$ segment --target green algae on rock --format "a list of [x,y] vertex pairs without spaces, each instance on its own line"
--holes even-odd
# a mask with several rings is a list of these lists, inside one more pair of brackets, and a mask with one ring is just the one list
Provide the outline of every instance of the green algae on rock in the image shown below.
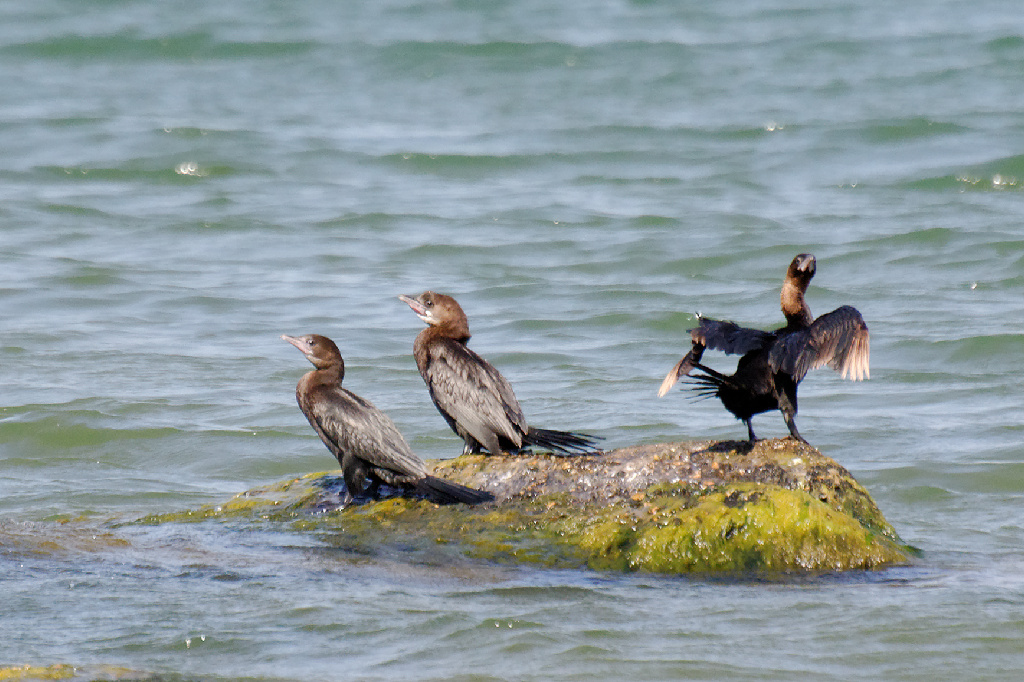
[[43,666],[27,665],[0,667],[0,681],[57,680],[78,681],[117,680],[123,682],[150,680],[155,679],[153,675],[138,672],[116,666],[100,665],[92,665],[79,667],[68,664],[54,664]]
[[49,680],[70,679],[74,677],[75,673],[74,667],[66,664],[57,664],[45,667],[26,665],[22,666],[0,667],[0,680]]
[[39,522],[0,520],[0,550],[11,556],[43,556],[81,552],[95,552],[109,550],[118,551],[129,547],[129,542],[99,525],[95,519],[71,519],[54,522]]
[[810,446],[789,439],[760,441],[755,444],[702,442],[647,445],[614,450],[598,457],[508,456],[465,456],[433,463],[435,475],[495,494],[496,502],[475,507],[435,505],[425,501],[396,497],[342,509],[338,505],[344,485],[337,473],[311,474],[243,493],[223,504],[186,512],[145,517],[142,524],[227,519],[286,521],[296,529],[322,533],[325,540],[363,551],[396,547],[426,555],[438,552],[484,559],[559,567],[587,567],[609,570],[666,572],[832,571],[874,568],[910,562],[915,550],[902,543],[869,496],[848,471]]

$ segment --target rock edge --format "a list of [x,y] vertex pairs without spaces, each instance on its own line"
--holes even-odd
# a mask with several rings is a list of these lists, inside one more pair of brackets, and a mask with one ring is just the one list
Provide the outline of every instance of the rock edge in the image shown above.
[[345,486],[338,472],[311,474],[243,493],[225,503],[191,511],[146,517],[138,523],[196,521],[215,518],[289,522],[300,530],[323,532],[325,541],[360,552],[383,552],[398,546],[423,560],[452,561],[459,557],[550,566],[667,573],[790,571],[802,572],[871,569],[911,562],[917,552],[902,542],[863,487],[840,465],[805,443],[783,439],[756,442],[679,442],[626,447],[593,457],[558,457],[549,455],[465,456],[432,462],[435,475],[494,493],[497,501],[475,507],[460,505],[444,506],[398,497],[340,509]]

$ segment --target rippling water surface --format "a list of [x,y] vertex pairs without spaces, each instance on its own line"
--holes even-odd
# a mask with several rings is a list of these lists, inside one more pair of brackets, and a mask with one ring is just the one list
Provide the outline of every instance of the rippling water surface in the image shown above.
[[[1024,663],[1024,459],[1021,386],[1024,381],[1024,19],[1012,2],[819,3],[521,2],[242,3],[9,1],[0,6],[0,380],[0,664],[114,666],[176,678],[347,679],[1015,679]],[[108,521],[217,502],[248,488],[333,465],[293,403],[293,385],[308,366],[278,335],[317,332],[336,338],[347,360],[347,385],[390,413],[422,457],[450,457],[462,449],[430,404],[410,354],[420,323],[395,296],[431,288],[457,295],[470,316],[474,348],[507,373],[534,424],[603,434],[610,447],[674,439],[743,437],[743,427],[716,403],[654,397],[661,378],[682,353],[696,311],[753,326],[778,325],[778,285],[791,257],[805,250],[819,257],[809,303],[817,314],[847,302],[861,309],[872,331],[872,380],[854,385],[825,370],[811,374],[801,389],[800,432],[864,483],[904,539],[924,551],[920,565],[868,574],[714,579],[543,570],[355,552],[342,539],[231,525],[109,529]],[[785,435],[778,413],[754,418],[760,436]]]

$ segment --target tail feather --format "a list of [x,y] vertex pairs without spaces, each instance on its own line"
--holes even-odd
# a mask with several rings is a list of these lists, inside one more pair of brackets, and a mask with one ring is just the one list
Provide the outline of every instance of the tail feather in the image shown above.
[[524,446],[534,446],[547,449],[553,454],[563,456],[596,455],[602,452],[597,443],[604,438],[587,434],[535,428],[531,427],[523,440]]
[[718,397],[719,388],[719,384],[712,379],[707,377],[698,377],[694,376],[685,382],[690,388],[694,395],[688,396],[693,399],[708,399]]
[[457,503],[476,504],[495,500],[493,494],[488,492],[474,489],[436,477],[428,475],[416,483],[416,491],[428,499],[438,504],[453,504]]
[[695,368],[701,370],[704,374],[691,374],[685,383],[689,385],[696,395],[694,397],[703,399],[719,397],[719,392],[722,387],[729,383],[729,377],[707,367],[697,364]]

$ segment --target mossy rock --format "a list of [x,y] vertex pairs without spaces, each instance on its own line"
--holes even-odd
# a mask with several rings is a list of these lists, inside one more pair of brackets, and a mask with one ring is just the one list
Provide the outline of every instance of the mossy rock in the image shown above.
[[8,681],[51,680],[65,680],[71,682],[83,681],[114,680],[122,682],[142,681],[156,679],[152,675],[138,672],[116,666],[96,665],[79,667],[68,664],[54,664],[45,666],[38,666],[28,665],[0,667],[0,682]]
[[517,456],[464,456],[432,463],[436,475],[495,494],[495,502],[473,507],[463,505],[439,506],[426,501],[395,496],[341,509],[345,485],[337,472],[311,474],[243,493],[224,503],[190,511],[146,517],[138,523],[184,522],[211,519],[287,522],[297,530],[320,532],[327,541],[364,553],[398,547],[427,556],[433,553],[548,566],[670,573],[696,572],[833,571],[875,568],[910,562],[915,552],[901,541],[868,494],[845,469],[813,448],[789,439],[755,443],[672,443],[624,448],[593,457]]
[[73,678],[75,674],[75,667],[65,664],[58,664],[49,666],[33,666],[29,665],[19,666],[0,667],[0,681],[13,680],[64,680]]

